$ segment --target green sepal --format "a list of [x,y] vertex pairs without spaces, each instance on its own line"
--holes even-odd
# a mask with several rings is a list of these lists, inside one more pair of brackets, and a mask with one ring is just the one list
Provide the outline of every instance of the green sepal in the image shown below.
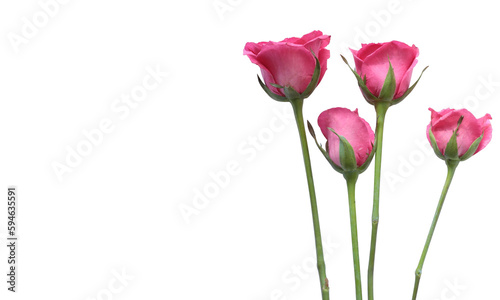
[[283,88],[283,92],[288,100],[289,101],[291,101],[299,99],[303,99],[301,95],[296,90],[291,87],[286,86],[286,87]]
[[269,84],[276,88],[280,88],[278,89],[285,88],[282,86],[277,84],[271,83]]
[[484,134],[484,131],[483,134],[473,142],[473,143],[469,148],[466,153],[465,153],[460,157],[460,161],[464,161],[468,159],[474,155],[479,146],[479,145],[483,138]]
[[430,66],[426,66],[422,71],[419,77],[413,85],[400,97],[392,101],[392,105],[395,105],[399,103],[405,99],[413,90],[416,86],[423,74],[427,69]]
[[310,96],[317,86],[318,85],[321,72],[321,69],[319,60],[315,54],[314,51],[310,50],[315,60],[315,69],[313,73],[313,75],[310,82],[307,87],[301,95],[301,98],[304,99]]
[[326,151],[317,141],[316,136],[313,128],[309,121],[307,121],[307,123],[308,129],[316,144],[318,148],[325,158],[333,168],[336,171],[340,173],[344,173],[343,169],[339,166],[334,163],[331,159],[328,153],[328,143],[326,143]]
[[347,140],[346,138],[341,135],[337,134],[332,128],[327,128],[331,131],[339,138],[339,158],[340,164],[343,170],[349,172],[357,170],[357,164],[355,154],[353,149],[351,145]]
[[445,149],[445,155],[446,159],[458,160],[458,154],[457,135],[457,131],[455,130],[449,140]]
[[363,173],[369,166],[373,158],[375,153],[376,153],[376,144],[375,146],[372,142],[372,150],[366,160],[361,166],[357,168],[359,174]]
[[464,118],[463,114],[459,119],[457,123],[457,126],[449,140],[446,147],[445,152],[445,156],[447,160],[457,160],[459,159],[458,154],[458,150],[457,137],[459,128]]
[[432,127],[431,125],[429,128],[429,138],[433,149],[435,153],[440,159],[445,160],[445,156],[440,151],[438,146],[434,134],[433,136]]
[[307,120],[308,131],[315,141],[316,141],[316,137],[314,129],[309,121]]
[[394,70],[389,60],[389,68],[383,85],[379,96],[379,101],[389,102],[393,100],[396,90],[396,81],[395,77]]
[[258,75],[257,75],[259,83],[263,90],[273,99],[280,102],[288,102],[288,100],[287,98],[276,94],[271,91],[262,81]]
[[367,102],[373,105],[378,101],[378,98],[370,92],[366,85],[366,80],[362,80],[364,79],[353,69],[352,69],[347,60],[342,54],[341,57],[346,64],[355,76],[358,82],[358,86],[359,86],[364,97]]

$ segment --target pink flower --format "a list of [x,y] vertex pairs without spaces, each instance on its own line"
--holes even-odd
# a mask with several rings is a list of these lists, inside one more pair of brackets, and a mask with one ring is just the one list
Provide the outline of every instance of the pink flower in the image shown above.
[[330,56],[330,51],[324,48],[330,43],[330,35],[323,35],[321,31],[314,31],[300,38],[292,37],[279,42],[264,42],[254,43],[250,42],[246,44],[244,49],[243,54],[248,56],[251,61],[260,67],[265,84],[272,92],[280,96],[284,96],[283,92],[279,89],[271,85],[271,83],[285,87],[286,86],[291,87],[299,93],[303,93],[311,80],[315,69],[316,63],[311,50],[315,53],[320,63],[321,71],[318,84],[327,70],[327,60]]
[[429,130],[431,130],[435,138],[438,149],[444,156],[446,147],[454,131],[461,116],[464,117],[459,127],[457,134],[457,142],[458,156],[461,157],[467,152],[476,139],[483,135],[483,137],[477,149],[474,153],[475,154],[485,148],[492,138],[492,127],[490,121],[492,118],[490,114],[487,114],[483,117],[477,120],[474,115],[465,109],[461,109],[457,110],[453,109],[445,109],[439,112],[434,111],[432,108],[428,108],[431,112],[431,121],[427,128],[427,137],[432,146],[432,143],[429,134]]
[[332,128],[337,134],[345,137],[352,147],[354,152],[358,168],[364,164],[372,150],[374,141],[374,133],[369,124],[363,119],[359,117],[357,108],[354,112],[348,109],[338,107],[336,108],[332,108],[322,112],[318,118],[318,124],[323,134],[327,140],[328,146],[328,153],[331,159],[337,166],[341,166],[339,154],[339,137],[327,128]]
[[358,50],[354,50],[350,49],[354,57],[356,68],[356,72],[364,79],[366,75],[366,85],[368,89],[375,97],[379,97],[381,91],[389,69],[389,60],[394,70],[396,85],[396,90],[393,99],[399,98],[408,90],[410,83],[413,69],[417,63],[417,58],[419,51],[416,46],[409,46],[404,43],[397,41],[391,41],[393,42],[381,43],[362,44],[362,48]]

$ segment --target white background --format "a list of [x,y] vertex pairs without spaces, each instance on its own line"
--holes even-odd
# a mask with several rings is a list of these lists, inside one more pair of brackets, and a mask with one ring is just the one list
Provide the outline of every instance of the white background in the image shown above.
[[[305,103],[305,117],[315,125],[318,114],[331,107],[359,108],[359,114],[374,126],[375,111],[362,98],[352,74],[338,56],[342,53],[354,64],[347,47],[360,48],[360,42],[402,41],[421,49],[413,81],[425,66],[430,65],[416,89],[403,103],[388,110],[384,144],[381,214],[375,276],[376,299],[411,299],[415,270],[446,174],[445,163],[434,156],[424,134],[431,115],[427,109],[468,107],[478,118],[489,112],[493,117],[494,137],[486,149],[458,167],[424,269],[419,299],[498,299],[500,236],[498,169],[499,142],[497,120],[500,116],[499,23],[497,6],[491,1],[433,1],[429,0],[325,1],[206,0],[202,1],[66,1],[50,7],[51,16],[45,14],[39,1],[1,1],[0,6],[0,184],[4,194],[0,210],[0,239],[6,239],[6,186],[19,186],[19,238],[18,293],[6,292],[7,247],[0,247],[1,299],[320,299],[318,275],[314,267],[314,243],[309,201],[298,137],[289,106],[266,97],[255,79],[260,70],[241,54],[245,43],[281,39],[319,30],[332,35],[327,73],[319,87]],[[342,175],[335,173],[310,142],[332,299],[355,299],[346,187]],[[374,164],[358,180],[357,199],[363,284],[366,288]],[[146,96],[132,108],[118,102],[121,94],[139,93],[144,79],[150,84]],[[88,151],[58,178],[53,165],[67,165],[68,152],[79,147]],[[103,120],[112,126],[91,147],[83,131],[95,132]],[[220,174],[229,167],[233,173],[219,186],[210,174]],[[147,68],[167,73],[158,83],[150,79]],[[208,201],[194,201],[197,190],[206,195]],[[16,44],[11,41],[15,36],[25,38]],[[35,28],[25,28],[37,18]],[[189,207],[193,215],[181,214]],[[258,149],[250,143],[257,138]]]

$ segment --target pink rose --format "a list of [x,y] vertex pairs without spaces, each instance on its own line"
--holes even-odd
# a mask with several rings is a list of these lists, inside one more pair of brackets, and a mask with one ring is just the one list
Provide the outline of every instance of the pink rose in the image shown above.
[[327,150],[331,159],[337,166],[341,166],[339,152],[339,138],[335,133],[328,129],[329,128],[333,129],[337,134],[344,137],[352,147],[354,151],[357,166],[359,167],[364,164],[372,151],[374,140],[374,133],[369,124],[363,119],[359,117],[357,108],[354,112],[348,109],[341,107],[329,109],[321,113],[318,119],[318,124],[323,134],[327,140],[328,145]]
[[311,81],[315,69],[316,63],[315,59],[311,51],[312,50],[319,60],[321,70],[318,85],[327,70],[327,60],[330,56],[330,51],[324,48],[330,43],[330,35],[323,35],[321,31],[314,31],[300,38],[292,37],[279,42],[264,42],[254,43],[250,42],[246,44],[244,49],[243,54],[248,56],[251,61],[260,67],[265,84],[273,93],[281,96],[285,96],[281,90],[270,84],[276,84],[285,87],[291,87],[300,94],[304,92]]
[[393,99],[399,98],[408,90],[410,83],[413,69],[417,63],[417,58],[419,51],[416,46],[409,46],[404,43],[397,41],[391,41],[393,42],[381,43],[362,44],[362,48],[358,50],[354,50],[350,49],[354,56],[356,71],[364,80],[366,75],[366,85],[368,89],[375,97],[379,97],[389,70],[389,60],[394,70],[396,89]]
[[447,145],[454,132],[457,128],[458,122],[462,115],[463,119],[461,123],[458,127],[457,136],[457,141],[458,157],[461,158],[469,149],[477,139],[484,135],[473,155],[485,148],[492,138],[492,127],[490,122],[491,118],[490,114],[487,114],[483,117],[477,120],[472,113],[465,109],[461,109],[457,110],[453,109],[445,109],[439,112],[434,111],[432,108],[428,108],[431,112],[431,121],[427,128],[427,137],[432,146],[432,142],[428,131],[431,130],[435,140],[439,152],[444,156]]

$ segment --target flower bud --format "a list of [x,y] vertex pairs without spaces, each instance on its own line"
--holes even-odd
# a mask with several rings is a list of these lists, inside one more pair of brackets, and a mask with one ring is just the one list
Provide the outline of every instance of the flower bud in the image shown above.
[[330,51],[324,48],[330,43],[330,36],[324,34],[320,31],[314,31],[299,38],[288,38],[279,42],[274,42],[246,43],[243,54],[248,56],[251,61],[260,67],[264,82],[259,78],[259,82],[268,95],[275,100],[280,101],[286,101],[295,100],[296,97],[303,99],[307,98],[321,81],[327,69],[327,61],[330,56]]
[[[408,96],[416,85],[420,78],[410,87],[410,83],[413,69],[418,62],[417,57],[420,51],[414,45],[410,47],[404,43],[396,41],[377,44],[362,44],[362,48],[358,50],[351,50],[354,57],[356,67],[355,71],[351,69],[358,80],[358,84],[365,99],[371,104],[378,102],[389,102],[393,105],[398,103]],[[347,65],[347,60],[342,56]]]
[[[374,150],[373,144],[374,142],[374,133],[369,124],[359,116],[356,108],[355,112],[345,108],[332,108],[321,113],[318,119],[318,124],[327,141],[325,150],[316,142],[327,159],[335,170],[343,174],[353,172],[362,173],[368,166],[373,158]],[[312,126],[309,125],[309,129],[313,137],[316,139]]]
[[465,109],[456,110],[454,109],[445,109],[439,112],[434,111],[432,108],[428,108],[431,112],[431,121],[427,128],[427,137],[437,156],[444,160],[449,160],[464,161],[485,148],[492,138],[491,116],[488,114],[477,120],[472,113]]

